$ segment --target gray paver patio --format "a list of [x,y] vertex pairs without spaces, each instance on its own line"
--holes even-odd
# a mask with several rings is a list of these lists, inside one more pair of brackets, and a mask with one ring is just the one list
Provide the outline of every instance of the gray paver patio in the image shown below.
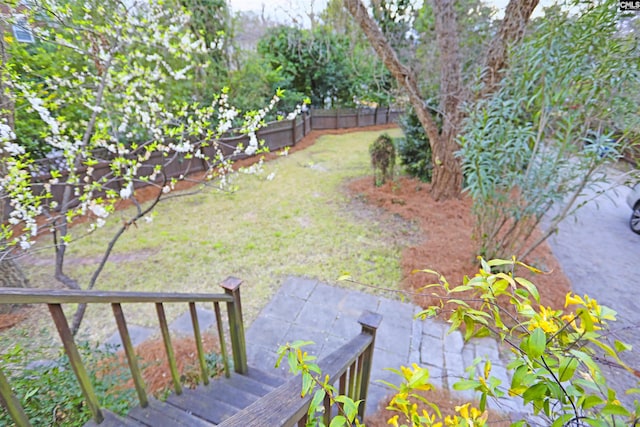
[[[466,376],[465,368],[476,358],[491,358],[493,365],[492,372],[507,389],[510,382],[497,342],[489,338],[478,339],[465,343],[459,331],[447,335],[448,325],[440,321],[415,319],[415,314],[420,313],[420,308],[414,305],[382,297],[332,286],[313,279],[290,276],[286,278],[281,287],[246,332],[249,363],[261,369],[284,376],[288,375],[286,367],[282,366],[276,371],[274,367],[277,357],[276,353],[279,346],[295,340],[314,340],[314,344],[305,348],[310,354],[320,358],[335,350],[359,333],[361,328],[357,321],[362,312],[366,310],[383,315],[382,323],[377,331],[367,413],[371,414],[392,390],[379,381],[382,380],[397,384],[400,378],[384,368],[397,368],[415,363],[429,368],[433,385],[450,388],[457,380]],[[522,406],[502,398],[499,402],[488,402],[492,407],[505,412],[522,413],[526,412]],[[468,391],[460,394],[464,398],[473,398],[473,393]]]

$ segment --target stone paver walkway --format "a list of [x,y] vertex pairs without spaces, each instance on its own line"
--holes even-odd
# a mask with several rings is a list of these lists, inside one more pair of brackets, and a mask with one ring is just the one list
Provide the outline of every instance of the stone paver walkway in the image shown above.
[[[309,353],[321,359],[361,332],[357,321],[363,311],[367,310],[383,315],[382,323],[377,331],[367,413],[372,413],[385,396],[391,394],[391,389],[378,381],[382,380],[397,384],[400,377],[384,368],[397,368],[415,363],[429,368],[433,384],[438,387],[450,389],[458,379],[467,377],[465,369],[477,357],[489,357],[493,364],[492,373],[508,388],[510,380],[496,341],[489,338],[477,339],[464,345],[462,334],[456,331],[447,335],[448,325],[438,321],[413,319],[421,309],[414,305],[378,296],[331,286],[313,279],[294,277],[288,277],[273,298],[246,332],[246,338],[249,363],[261,369],[274,372],[278,346],[296,340],[315,341],[313,345],[306,347]],[[525,410],[510,399],[502,399],[491,406],[517,418]],[[286,375],[287,366],[280,366],[280,375]],[[466,398],[474,397],[471,392],[461,393]]]

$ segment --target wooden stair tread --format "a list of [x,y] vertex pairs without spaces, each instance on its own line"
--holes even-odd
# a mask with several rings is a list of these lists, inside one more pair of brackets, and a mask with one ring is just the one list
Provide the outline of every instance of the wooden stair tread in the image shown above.
[[206,386],[200,386],[193,390],[197,395],[210,400],[218,400],[226,403],[238,409],[242,409],[249,405],[261,397],[261,396],[251,393],[235,387],[228,381],[215,381]]
[[134,408],[128,413],[127,417],[135,420],[147,426],[188,427],[207,427],[214,426],[214,424],[175,407],[175,406],[153,399],[149,399],[149,406],[145,408],[139,407]]
[[224,377],[213,379],[208,386],[202,385],[193,390],[185,389],[181,395],[170,394],[165,403],[154,399],[149,399],[149,404],[145,409],[139,406],[131,409],[126,419],[104,409],[105,421],[99,425],[92,421],[85,425],[92,427],[113,427],[117,426],[134,427],[148,426],[187,427],[206,427],[215,426],[256,401],[284,383],[284,379],[249,366],[246,376],[234,373],[228,378]]
[[92,419],[83,426],[85,427],[140,427],[145,425],[131,419],[122,417],[110,411],[105,409],[101,409],[104,419],[102,423],[98,424]]
[[285,379],[269,373],[263,371],[250,366],[248,368],[248,372],[243,376],[255,380],[263,384],[267,385],[271,387],[276,388],[283,384],[286,380]]
[[218,424],[231,416],[241,409],[227,403],[213,398],[203,399],[201,394],[194,390],[184,390],[181,395],[172,395],[167,398],[167,403],[213,423]]
[[[245,375],[233,375],[229,378],[223,378],[219,380],[220,383],[227,384],[233,387],[251,394],[257,397],[261,397],[273,390],[275,387]],[[214,385],[217,381],[216,381],[211,383]]]

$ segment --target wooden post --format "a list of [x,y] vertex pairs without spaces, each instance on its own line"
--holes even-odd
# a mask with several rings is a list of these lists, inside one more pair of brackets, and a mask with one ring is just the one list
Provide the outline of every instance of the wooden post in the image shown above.
[[362,327],[362,332],[372,336],[371,342],[363,354],[361,372],[361,383],[359,389],[359,395],[353,400],[363,400],[363,403],[359,407],[359,416],[364,419],[368,389],[370,379],[375,341],[376,332],[382,320],[382,316],[376,313],[365,311],[358,321]]
[[292,119],[292,142],[291,146],[295,146],[297,142],[296,134],[297,124],[297,117]]
[[168,325],[163,305],[162,303],[157,303],[155,304],[160,326],[168,362],[176,394],[178,395],[182,394],[182,389],[180,381],[180,375],[177,368],[174,352],[172,347]]
[[230,378],[229,362],[223,328],[221,315],[220,306],[218,302],[214,302],[214,308],[215,314],[221,353],[222,353],[225,377]]
[[209,385],[209,375],[205,359],[202,338],[199,325],[196,306],[194,302],[190,302],[189,305],[191,319],[194,332],[194,336],[201,373],[202,378],[204,385]]
[[95,421],[98,425],[105,419],[99,407],[98,400],[86,370],[83,364],[75,343],[66,318],[60,304],[49,304],[48,306],[53,320],[55,324],[71,365],[80,385],[87,404],[93,415]]
[[130,369],[141,407],[148,407],[148,401],[142,376],[137,361],[137,359],[133,345],[129,334],[121,304],[117,303],[112,303],[112,308],[121,339],[130,368]]
[[31,427],[32,425],[24,412],[20,402],[12,392],[8,380],[0,368],[0,403],[7,408],[9,414],[18,427]]
[[240,374],[245,374],[248,372],[246,351],[245,337],[242,314],[240,291],[240,285],[244,282],[240,279],[230,276],[221,283],[221,287],[225,289],[225,293],[233,297],[233,302],[227,302],[227,308],[229,319],[231,340],[234,363],[234,370]]

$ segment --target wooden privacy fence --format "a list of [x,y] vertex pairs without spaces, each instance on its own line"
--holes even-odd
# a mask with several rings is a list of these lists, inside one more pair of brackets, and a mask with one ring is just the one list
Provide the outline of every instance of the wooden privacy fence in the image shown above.
[[[353,128],[395,123],[403,111],[386,107],[378,108],[324,110],[312,109],[307,113],[302,113],[294,119],[271,122],[257,131],[257,136],[271,152],[287,147],[294,146],[313,130],[321,130]],[[182,176],[207,170],[211,166],[201,159],[194,158],[186,159],[182,156],[175,156],[177,160],[167,163],[162,152],[155,152],[149,159],[144,162],[141,168],[151,171],[155,165],[165,164],[164,172],[168,178]],[[63,172],[66,164],[63,157],[54,157],[36,160],[33,173],[35,181],[46,182],[50,177],[49,172],[54,169]],[[239,145],[248,147],[250,138],[246,135],[237,135],[224,137],[219,139],[223,154],[230,157]],[[96,180],[110,172],[110,166],[107,162],[93,166],[92,177]],[[213,147],[204,147],[204,153],[214,158],[215,154]],[[242,153],[235,155],[236,159],[250,157]]]
[[[264,146],[273,151],[294,146],[313,130],[324,130],[362,127],[395,123],[403,111],[386,107],[378,108],[344,109],[328,110],[312,109],[307,113],[300,114],[294,119],[271,122],[256,132],[258,139],[264,141]],[[209,171],[212,166],[210,160],[187,156],[182,153],[173,153],[169,159],[161,152],[154,152],[139,168],[140,176],[149,176],[157,165],[162,165],[163,175],[168,179],[186,176],[195,173]],[[51,178],[52,169],[65,174],[66,163],[63,157],[53,157],[36,160],[32,168],[33,186],[36,194]],[[250,157],[241,150],[236,150],[239,145],[245,147],[249,146],[249,137],[245,135],[236,135],[219,138],[218,143],[223,155],[236,160]],[[98,182],[104,178],[103,188],[119,192],[122,188],[121,181],[114,178],[110,163],[105,161],[92,166],[91,181]],[[59,184],[50,184],[52,199],[61,206],[66,185],[62,178]],[[202,146],[202,152],[210,159],[216,158],[216,148]],[[134,180],[135,189],[151,184],[141,180]],[[3,221],[7,219],[10,209],[5,209]],[[84,166],[80,168],[79,174],[84,175]],[[109,152],[103,156],[97,156],[108,158]],[[76,205],[77,200],[69,204]],[[78,187],[84,183],[77,183]]]

